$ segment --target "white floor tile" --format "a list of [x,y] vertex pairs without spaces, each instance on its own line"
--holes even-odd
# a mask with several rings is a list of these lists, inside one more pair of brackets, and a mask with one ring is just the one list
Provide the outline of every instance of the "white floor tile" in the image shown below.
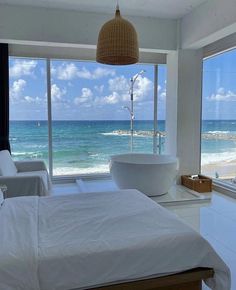
[[187,206],[183,207],[178,207],[180,208],[176,207],[172,208],[173,207],[168,207],[169,210],[177,214],[178,216],[183,217],[187,217],[192,216],[199,215],[200,211],[200,206],[190,207],[186,207]]
[[236,204],[236,199],[231,198],[225,195],[217,194],[219,193],[214,193],[212,196],[211,203],[210,207],[216,211],[220,213],[222,213],[235,212]]
[[224,245],[236,254],[236,223],[230,218],[218,213],[213,210],[209,209],[203,209],[201,210],[200,219],[200,232],[201,234],[210,236]]
[[[183,221],[196,230],[198,230],[202,235],[212,246],[230,269],[231,273],[231,279],[232,285],[231,290],[236,290],[236,200],[221,194],[213,192],[211,202],[203,205],[194,205],[189,204],[182,206],[166,207],[180,217]],[[211,290],[203,282],[203,290]]]

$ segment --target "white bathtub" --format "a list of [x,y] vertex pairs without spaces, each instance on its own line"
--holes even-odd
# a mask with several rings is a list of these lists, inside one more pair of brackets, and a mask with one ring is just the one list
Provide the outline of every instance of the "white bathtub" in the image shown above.
[[110,172],[113,179],[120,189],[137,189],[142,192],[149,196],[153,196],[160,195],[167,193],[174,181],[177,173],[177,158],[167,155],[142,154],[134,153],[130,153],[128,154],[123,154],[111,156],[110,165]]

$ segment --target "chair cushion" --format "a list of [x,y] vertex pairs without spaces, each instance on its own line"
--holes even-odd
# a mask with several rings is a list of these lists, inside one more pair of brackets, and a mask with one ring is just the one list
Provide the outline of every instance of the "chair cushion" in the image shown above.
[[37,171],[23,172],[19,172],[18,171],[17,176],[37,176],[41,177],[42,180],[45,186],[45,187],[47,191],[49,187],[48,186],[48,175],[47,171],[43,170],[44,171]]
[[15,176],[17,173],[17,169],[8,150],[4,150],[0,151],[0,175],[5,176]]

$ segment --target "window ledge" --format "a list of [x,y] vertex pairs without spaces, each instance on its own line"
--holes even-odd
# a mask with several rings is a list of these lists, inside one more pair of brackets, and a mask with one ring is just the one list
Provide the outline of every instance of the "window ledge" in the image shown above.
[[233,198],[236,198],[236,183],[235,185],[226,183],[225,181],[217,180],[218,179],[213,179],[213,186],[214,190],[218,191],[219,192],[229,196]]
[[76,179],[91,180],[95,180],[110,179],[111,177],[110,173],[100,173],[98,174],[91,174],[73,175],[69,175],[53,176],[52,179],[52,183],[55,184],[69,183],[73,183],[76,182]]

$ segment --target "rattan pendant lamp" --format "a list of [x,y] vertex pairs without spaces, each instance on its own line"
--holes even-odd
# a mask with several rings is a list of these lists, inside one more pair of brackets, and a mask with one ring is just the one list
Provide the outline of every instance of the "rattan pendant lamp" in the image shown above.
[[97,53],[96,58],[97,62],[105,64],[116,65],[127,65],[137,63],[139,59],[138,39],[136,31],[134,27],[130,22],[123,18],[120,14],[119,6],[117,3],[115,18],[105,23],[102,27],[99,33],[97,45]]

